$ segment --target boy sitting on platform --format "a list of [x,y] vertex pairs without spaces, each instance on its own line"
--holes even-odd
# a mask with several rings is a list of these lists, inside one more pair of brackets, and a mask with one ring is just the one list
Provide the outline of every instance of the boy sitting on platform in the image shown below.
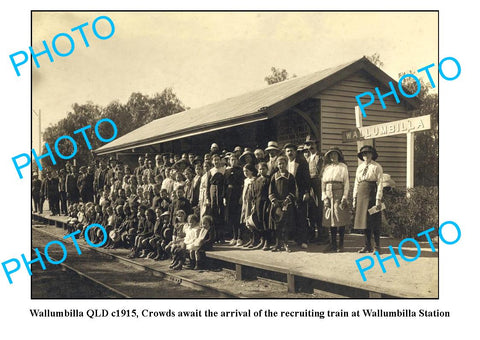
[[185,233],[184,229],[186,222],[186,213],[182,210],[178,210],[176,213],[175,222],[173,231],[172,240],[164,249],[172,254],[172,264],[168,267],[177,270],[182,268],[183,263],[182,259],[179,255],[180,250],[185,247],[184,241]]
[[145,212],[146,214],[147,207],[142,205],[140,205],[138,209],[138,213],[137,216],[138,218],[137,231],[134,238],[133,239],[133,246],[131,252],[128,256],[128,258],[133,258],[138,257],[139,253],[139,247],[140,237],[144,232],[147,226],[146,225],[146,221],[147,223]]
[[190,228],[186,229],[185,245],[186,251],[190,258],[190,268],[197,270],[201,269],[203,266],[202,260],[205,249],[213,240],[211,233],[212,228],[213,224],[213,218],[208,215],[203,216],[200,227],[199,223],[199,219],[197,215],[189,215]]
[[150,247],[151,251],[146,257],[151,258],[155,260],[162,260],[166,258],[166,253],[164,249],[167,244],[164,239],[163,234],[164,229],[168,228],[169,224],[169,216],[168,212],[162,214],[162,210],[160,208],[156,208],[155,212],[156,214],[156,219],[152,236],[147,239],[147,241]]
[[140,253],[139,257],[143,258],[147,256],[149,250],[150,252],[148,239],[153,235],[154,228],[156,221],[156,216],[154,210],[149,207],[146,211],[146,218],[144,228],[142,232],[137,235],[137,249]]
[[69,234],[75,231],[76,229],[76,227],[75,227],[78,222],[78,216],[77,218],[78,210],[78,203],[74,203],[73,205],[69,205],[68,209],[69,217],[67,221],[67,233],[65,234]]

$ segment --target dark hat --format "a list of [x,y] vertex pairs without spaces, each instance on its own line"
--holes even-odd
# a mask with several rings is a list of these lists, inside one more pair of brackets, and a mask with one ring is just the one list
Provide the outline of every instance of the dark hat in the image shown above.
[[269,141],[266,149],[264,150],[266,151],[275,150],[280,151],[278,144],[276,141]]
[[248,154],[250,154],[253,159],[255,159],[256,158],[254,154],[251,150],[250,148],[245,148],[245,150],[239,158],[240,161],[243,162],[244,162],[244,157]]
[[297,146],[295,144],[291,143],[286,143],[283,148],[285,151],[288,148],[294,148],[292,149],[297,150]]
[[332,147],[325,153],[324,158],[326,158],[333,152],[334,152],[338,153],[340,162],[344,162],[344,157],[342,151],[337,147]]
[[305,142],[305,144],[308,144],[317,143],[317,140],[312,137],[311,135],[307,135]]
[[363,156],[362,158],[363,153],[367,152],[371,152],[372,154],[372,159],[375,160],[378,158],[378,154],[375,148],[369,145],[364,145],[360,150],[357,155],[359,159],[363,160]]
[[196,163],[202,164],[203,162],[203,158],[199,157],[201,156],[196,156],[193,161],[193,164],[198,164]]
[[189,172],[191,172],[193,175],[195,172],[193,166],[189,165],[185,168],[184,173],[185,174]]
[[173,164],[175,165],[171,166],[178,171],[179,171],[183,172],[187,166],[188,165],[186,160],[182,158]]
[[248,163],[243,167],[245,168],[251,172],[255,175],[257,174],[257,170],[255,166],[256,165],[250,164],[252,163]]

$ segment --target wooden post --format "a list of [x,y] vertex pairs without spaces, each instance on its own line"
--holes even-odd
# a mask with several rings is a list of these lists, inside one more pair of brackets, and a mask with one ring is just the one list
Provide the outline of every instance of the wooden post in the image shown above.
[[412,132],[408,132],[407,135],[407,168],[406,185],[407,189],[413,188],[414,186],[414,147],[415,149],[414,140],[414,133]]
[[295,277],[293,274],[289,273],[287,273],[287,291],[290,293],[296,293],[295,278]]
[[355,111],[356,127],[358,128],[363,127],[363,122],[362,117],[363,119],[361,112],[359,108],[359,106],[355,106]]
[[[363,118],[361,112],[361,111],[359,108],[359,106],[355,106],[355,111],[356,127],[359,128],[363,127]],[[357,153],[364,144],[364,142],[362,141],[357,141]],[[358,165],[362,162],[359,158],[358,160]]]
[[243,280],[244,278],[242,265],[236,263],[235,266],[235,279],[238,280]]
[[[361,111],[359,108],[359,106],[355,106],[355,114],[356,124],[356,128],[362,128],[363,126],[363,119]],[[358,151],[365,145],[372,145],[373,147],[373,139],[371,140],[363,140],[357,141],[357,151]],[[362,160],[358,159],[358,164],[362,164]]]

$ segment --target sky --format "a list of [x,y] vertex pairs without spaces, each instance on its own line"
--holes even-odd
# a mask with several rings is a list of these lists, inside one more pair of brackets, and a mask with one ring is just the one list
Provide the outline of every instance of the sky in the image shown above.
[[[304,75],[377,53],[384,63],[383,70],[393,78],[398,80],[398,73],[417,69],[438,61],[438,17],[436,12],[33,12],[32,17],[32,49],[41,52],[43,39],[51,46],[53,37],[59,33],[69,33],[76,43],[73,53],[65,58],[53,54],[54,62],[49,62],[47,55],[39,56],[40,69],[32,63],[32,110],[42,113],[42,130],[64,118],[74,103],[82,104],[88,101],[104,106],[115,100],[125,103],[133,91],[152,95],[170,86],[185,105],[194,108],[267,86],[264,80],[272,66],[284,68],[291,74]],[[97,39],[92,30],[92,23],[99,15],[106,15],[114,21],[115,31],[112,37],[106,40]],[[86,47],[79,33],[69,30],[85,22],[89,23],[84,29],[90,47]],[[111,30],[106,20],[99,20],[96,27],[100,35],[107,35]],[[38,117],[32,114],[32,140],[37,141]],[[65,53],[70,46],[64,37],[57,39],[57,48]],[[437,82],[436,71],[434,67],[434,81]]]

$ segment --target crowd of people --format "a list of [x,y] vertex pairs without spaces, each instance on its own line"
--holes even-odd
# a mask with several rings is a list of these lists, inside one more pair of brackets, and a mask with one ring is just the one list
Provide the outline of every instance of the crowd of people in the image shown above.
[[[76,167],[69,163],[59,171],[46,171],[43,181],[33,173],[32,192],[34,213],[43,213],[44,200],[48,198],[50,214],[68,216],[68,233],[79,230],[83,238],[86,227],[96,222],[107,230],[108,239],[103,246],[109,248],[125,247],[131,250],[130,257],[144,257],[159,260],[172,259],[171,268],[180,269],[186,265],[196,268],[202,268],[204,251],[211,249],[214,242],[240,248],[291,252],[292,241],[305,250],[314,238],[328,242],[330,252],[343,251],[345,228],[352,220],[352,207],[355,208],[354,229],[365,229],[365,246],[360,252],[380,251],[380,215],[366,212],[373,207],[381,207],[383,180],[382,167],[375,161],[378,155],[374,147],[368,146],[361,147],[358,157],[363,161],[357,169],[352,200],[348,198],[350,185],[348,169],[341,150],[335,146],[322,155],[314,138],[307,136],[305,143],[299,146],[289,143],[280,148],[277,142],[271,140],[264,150],[236,147],[232,151],[220,150],[218,144],[213,143],[209,152],[201,156],[192,153],[174,154],[142,155],[138,157],[138,165],[133,169],[115,158],[99,159],[92,165],[80,167],[78,175]],[[87,236],[93,242],[103,240],[102,230],[90,228]],[[375,248],[370,244],[373,232]]]

